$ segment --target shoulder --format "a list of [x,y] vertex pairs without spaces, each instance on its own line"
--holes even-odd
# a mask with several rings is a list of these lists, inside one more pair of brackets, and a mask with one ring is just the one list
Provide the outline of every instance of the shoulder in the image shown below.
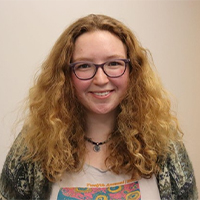
[[162,163],[160,167],[160,171],[157,177],[158,181],[158,184],[160,191],[162,199],[184,199],[193,200],[197,199],[197,191],[195,178],[193,168],[184,144],[182,142],[178,142],[176,143],[171,143],[172,153],[171,152],[163,163]]
[[[40,165],[38,163],[34,163],[30,161],[25,161],[22,159],[26,152],[26,148],[23,142],[22,134],[19,134],[19,135],[13,144],[8,154],[5,162],[3,168],[0,179],[0,199],[29,199],[34,197],[32,196],[40,196],[42,192],[44,193],[43,189],[49,190],[50,186],[49,182],[47,180],[42,172]],[[22,144],[25,148],[20,148]]]

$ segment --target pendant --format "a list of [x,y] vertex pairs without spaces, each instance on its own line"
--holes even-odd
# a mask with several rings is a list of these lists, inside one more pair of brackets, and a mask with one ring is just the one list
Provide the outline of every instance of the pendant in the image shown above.
[[93,149],[95,152],[99,152],[100,150],[100,146],[99,145],[95,145],[93,148]]

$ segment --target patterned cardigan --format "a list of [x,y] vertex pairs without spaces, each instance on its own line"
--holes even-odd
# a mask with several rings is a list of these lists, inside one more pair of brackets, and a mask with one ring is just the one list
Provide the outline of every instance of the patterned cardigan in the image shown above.
[[[20,140],[19,136],[14,143],[10,151],[7,156],[6,160],[4,164],[0,179],[0,200],[21,200],[26,199],[45,200],[50,199],[51,191],[52,187],[52,183],[48,181],[42,172],[40,165],[37,163],[25,162],[21,160],[22,156],[18,154],[19,150]],[[160,192],[160,196],[162,200],[194,200],[198,199],[196,184],[194,174],[190,160],[186,151],[184,145],[178,144],[173,144],[174,153],[168,156],[164,163],[160,166],[161,170],[157,176],[158,187]]]

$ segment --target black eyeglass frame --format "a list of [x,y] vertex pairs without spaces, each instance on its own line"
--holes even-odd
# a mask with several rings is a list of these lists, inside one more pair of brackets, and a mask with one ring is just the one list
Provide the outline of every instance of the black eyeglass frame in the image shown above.
[[[106,75],[107,76],[111,78],[117,78],[121,76],[125,73],[127,66],[127,65],[130,61],[130,59],[112,59],[114,60],[107,61],[101,64],[97,64],[90,62],[84,62],[87,63],[94,65],[96,68],[95,72],[94,72],[93,76],[92,76],[89,78],[82,78],[78,77],[74,69],[75,65],[81,63],[85,63],[81,61],[78,62],[70,63],[70,65],[69,65],[72,69],[73,72],[78,79],[83,80],[89,80],[93,78],[94,78],[94,77],[96,74],[98,70],[98,68],[101,68]],[[104,65],[109,62],[111,61],[123,61],[125,63],[125,67],[123,73],[121,75],[115,76],[111,76],[106,73],[104,69]]]

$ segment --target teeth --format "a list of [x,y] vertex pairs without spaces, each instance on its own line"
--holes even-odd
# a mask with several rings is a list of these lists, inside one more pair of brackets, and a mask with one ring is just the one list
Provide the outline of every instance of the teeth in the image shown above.
[[100,96],[105,96],[110,93],[108,92],[96,92],[93,94]]

